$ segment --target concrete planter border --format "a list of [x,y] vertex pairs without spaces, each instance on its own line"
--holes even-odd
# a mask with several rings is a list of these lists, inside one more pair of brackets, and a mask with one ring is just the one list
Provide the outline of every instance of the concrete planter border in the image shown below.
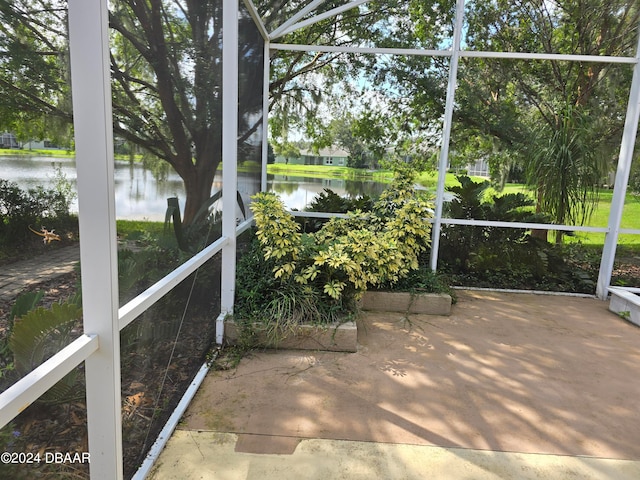
[[415,314],[450,315],[452,301],[451,296],[447,294],[429,293],[420,293],[416,294],[405,292],[373,291],[366,291],[361,300],[360,306],[362,310],[388,312],[397,312]]
[[[307,325],[300,325],[285,335],[275,344],[269,339],[259,323],[255,323],[252,328],[256,345],[268,348],[357,352],[357,327],[355,321],[323,326]],[[366,291],[360,303],[362,310],[386,312],[396,312],[416,314],[449,315],[452,301],[450,295],[444,294],[413,294],[405,292],[388,292]],[[241,336],[242,327],[231,319],[225,321],[224,333],[225,341],[230,344],[237,344]]]
[[[338,324],[332,324],[324,326],[306,325],[300,325],[286,335],[275,344],[268,339],[265,332],[261,331],[260,324],[253,324],[253,331],[257,345],[268,348],[314,350],[346,352],[357,352],[357,328],[355,322],[351,321]],[[225,340],[232,345],[237,343],[241,333],[241,327],[232,320],[225,321]]]
[[609,287],[609,292],[611,296],[609,306],[609,310],[619,315],[634,324],[640,327],[640,288]]

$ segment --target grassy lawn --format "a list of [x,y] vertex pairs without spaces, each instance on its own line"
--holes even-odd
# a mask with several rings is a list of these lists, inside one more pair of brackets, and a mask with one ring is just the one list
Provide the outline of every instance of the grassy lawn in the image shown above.
[[[626,229],[640,229],[640,197],[627,193],[621,223],[621,228]],[[588,224],[590,226],[606,227],[608,222],[609,212],[610,212],[613,192],[610,190],[601,190],[598,204]],[[635,246],[636,249],[640,249],[640,235],[626,234],[619,234],[618,245],[624,245]],[[602,245],[604,242],[604,234],[593,233],[577,235],[577,238],[586,244],[598,244]]]
[[[607,227],[609,215],[611,208],[613,190],[601,189],[599,192],[599,200],[591,217],[585,225],[592,227]],[[626,229],[640,229],[640,197],[632,194],[628,193],[626,197],[621,224],[621,228]],[[604,245],[605,233],[598,233],[576,232],[574,239],[586,245]],[[618,245],[630,245],[636,249],[640,249],[640,235],[628,234],[619,234]],[[507,184],[502,193],[529,193],[533,198],[533,191],[522,184]]]
[[[379,182],[390,182],[393,178],[393,173],[389,170],[378,170],[374,171],[347,167],[316,165],[293,165],[271,164],[267,166],[267,172],[271,174],[284,174],[293,176],[297,175],[318,178],[324,178],[369,179]],[[433,171],[421,173],[417,179],[417,183],[429,189],[435,190],[437,186],[438,173]],[[447,187],[459,184],[455,178],[455,174],[447,173],[445,183]],[[484,179],[478,177],[471,177],[476,181]]]
[[384,170],[374,171],[347,167],[316,165],[297,165],[269,164],[266,171],[271,174],[298,176],[303,176],[315,178],[333,178],[356,179],[369,179],[380,182],[389,182],[393,177],[392,172]]
[[[594,211],[586,226],[597,227],[606,227],[611,206],[613,190],[601,189],[599,193],[600,198]],[[626,197],[621,224],[622,229],[640,229],[640,197],[629,193]],[[567,241],[577,241],[587,245],[600,246],[604,244],[605,233],[595,233],[577,232],[574,237],[567,237]],[[498,193],[492,188],[487,189],[486,194],[489,196],[513,193],[525,193],[535,198],[533,190],[522,184],[506,184],[502,192]],[[628,247],[634,251],[640,252],[640,235],[628,234],[620,234],[618,242],[619,247]],[[437,172],[428,172],[421,175],[418,180],[421,185],[435,190],[437,182]],[[454,174],[447,173],[445,183],[446,187],[453,186],[459,184]],[[478,177],[471,177],[476,181],[481,181],[485,179]]]
[[0,156],[16,156],[20,155],[29,156],[48,156],[66,158],[71,158],[75,157],[75,152],[62,149],[0,149]]
[[124,239],[134,241],[139,239],[146,234],[156,237],[163,235],[164,231],[164,222],[156,222],[136,220],[116,220],[116,227],[119,236]]
[[[75,158],[75,151],[60,149],[0,149],[0,156],[47,156],[61,158]],[[117,160],[128,160],[130,159],[129,155],[115,154],[114,158]],[[142,161],[142,155],[134,155],[134,161]]]
[[[417,182],[428,189],[434,189],[434,193],[437,186],[438,176],[438,172],[434,171],[424,172],[419,175],[417,179]],[[445,188],[461,184],[457,180],[455,174],[451,173],[447,173],[445,179]],[[475,181],[481,181],[485,179],[478,177],[469,177]]]

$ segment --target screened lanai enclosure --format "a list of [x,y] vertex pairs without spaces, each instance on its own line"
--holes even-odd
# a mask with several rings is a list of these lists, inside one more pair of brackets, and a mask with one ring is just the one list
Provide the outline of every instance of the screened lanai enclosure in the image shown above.
[[[270,190],[267,168],[270,142],[287,143],[289,134],[321,128],[326,115],[346,115],[347,104],[363,120],[360,125],[384,154],[396,147],[404,158],[429,158],[437,179],[433,199],[430,268],[438,271],[443,234],[449,226],[547,231],[554,235],[600,234],[604,240],[594,295],[607,301],[620,238],[637,242],[640,226],[623,224],[632,207],[627,190],[638,156],[635,150],[640,113],[640,11],[636,1],[587,2],[561,1],[518,2],[386,0],[215,0],[196,2],[176,0],[71,0],[56,2],[3,2],[2,48],[7,51],[10,35],[24,35],[37,49],[57,52],[46,57],[25,56],[3,63],[3,80],[10,71],[17,94],[9,109],[33,112],[49,101],[46,114],[72,121],[76,158],[82,302],[81,322],[66,330],[58,328],[36,358],[0,396],[1,437],[8,448],[48,418],[48,411],[66,398],[66,424],[58,426],[61,436],[74,434],[66,453],[90,453],[90,463],[83,458],[46,467],[91,479],[145,478],[199,385],[224,337],[224,318],[234,310],[236,262],[253,222],[249,204],[254,193]],[[170,219],[182,249],[176,258],[139,264],[117,236],[116,221],[124,215],[115,198],[118,175],[113,146],[124,139],[176,173],[185,193],[159,212],[160,220]],[[499,177],[517,170],[518,159],[535,159],[539,203],[558,214],[526,222],[447,216],[446,175],[461,159],[487,160]],[[566,205],[589,203],[586,185],[608,184],[611,197],[606,225],[584,226],[582,212]],[[316,108],[321,99],[334,99],[334,107]],[[64,70],[53,69],[51,58],[62,59]],[[5,469],[32,466],[4,464]],[[36,25],[58,25],[41,31]],[[581,177],[579,188],[569,181]]]

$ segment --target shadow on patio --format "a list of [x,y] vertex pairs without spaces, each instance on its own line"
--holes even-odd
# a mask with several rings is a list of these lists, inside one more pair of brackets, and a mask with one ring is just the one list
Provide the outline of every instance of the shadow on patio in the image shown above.
[[[640,329],[609,312],[605,302],[587,298],[462,291],[450,317],[394,314],[364,313],[359,324],[359,352],[352,354],[321,352],[277,351],[256,352],[242,361],[236,370],[210,373],[160,459],[154,478],[423,478],[428,471],[430,478],[555,478],[640,478],[640,417],[636,408],[640,393]],[[275,458],[285,473],[277,472],[260,463],[262,458]],[[437,476],[434,461],[451,476]],[[329,467],[337,452],[348,457]],[[296,457],[298,464],[285,467],[286,457]],[[231,474],[233,462],[243,467]],[[464,473],[454,473],[456,463]]]

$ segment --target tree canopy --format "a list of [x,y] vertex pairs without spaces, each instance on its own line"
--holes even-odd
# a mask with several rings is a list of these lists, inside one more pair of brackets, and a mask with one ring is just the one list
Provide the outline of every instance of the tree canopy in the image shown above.
[[[583,62],[463,58],[459,66],[452,150],[453,155],[488,158],[494,172],[505,171],[515,164],[529,174],[528,181],[539,190],[539,205],[553,214],[557,221],[580,221],[586,216],[593,183],[613,160],[621,131],[631,71],[629,65]],[[111,64],[115,133],[169,163],[184,180],[187,193],[185,223],[191,222],[201,205],[209,198],[214,174],[221,163],[221,0],[115,0],[110,2]],[[269,83],[270,133],[284,145],[293,127],[310,139],[326,138],[330,120],[319,113],[321,100],[333,104],[334,136],[361,154],[358,142],[383,150],[394,145],[426,155],[438,148],[450,62],[447,56],[382,55],[273,49],[270,54],[271,76]],[[478,50],[620,56],[635,56],[640,7],[636,0],[547,0],[543,1],[471,0],[466,3],[464,48]],[[69,123],[72,118],[69,97],[66,4],[64,0],[0,0],[0,114],[5,129],[20,124],[51,125],[51,119]],[[287,34],[276,41],[289,44],[355,46],[445,50],[451,47],[455,5],[454,0],[374,0]],[[258,149],[255,139],[262,127],[263,40],[243,2],[239,2],[240,60],[239,139],[242,156]],[[281,24],[309,3],[302,0],[255,0],[255,4],[269,32],[277,31]],[[312,12],[319,15],[346,4],[345,0],[326,0]],[[349,120],[351,140],[335,128]],[[566,191],[570,179],[572,195],[557,199],[557,191]],[[547,188],[551,179],[562,179],[564,187]],[[557,151],[572,151],[562,160]]]
[[[538,207],[549,213],[555,223],[581,223],[589,216],[597,196],[596,185],[605,181],[607,172],[615,163],[623,125],[632,70],[630,66],[585,61],[496,59],[465,57],[460,60],[455,104],[451,156],[465,155],[468,163],[482,157],[487,158],[494,173],[506,172],[515,166],[526,173],[526,179],[538,192]],[[578,55],[635,56],[640,18],[640,5],[635,0],[559,0],[553,1],[471,0],[466,3],[463,48],[467,50]],[[398,94],[390,101],[398,115],[404,117],[403,124],[426,136],[431,125],[438,129],[443,114],[449,62],[445,57],[395,56],[375,71],[374,79],[382,78],[394,84]],[[442,15],[443,21],[431,23],[406,35],[432,39],[442,45],[447,45],[446,30],[438,25],[448,25],[449,17]],[[443,2],[442,12],[448,12],[452,2]]]
[[[213,177],[221,161],[221,92],[222,0],[115,0],[110,2],[109,23],[111,30],[111,66],[115,133],[169,163],[183,179],[187,193],[184,222],[190,223],[199,209],[210,196]],[[7,123],[27,122],[44,116],[71,122],[72,114],[69,98],[68,51],[66,25],[66,3],[62,0],[0,0],[0,93]],[[273,57],[270,87],[270,106],[276,114],[274,128],[286,124],[286,118],[291,110],[305,110],[310,119],[327,83],[343,77],[363,63],[333,62],[341,54],[311,54],[304,52],[291,52]],[[240,67],[239,140],[245,149],[256,148],[249,139],[261,129],[263,57],[262,39],[243,3],[240,1]],[[346,44],[361,36],[366,26],[374,24],[388,7],[378,6],[376,12],[363,19],[356,10],[343,14],[338,24],[331,19],[287,36],[287,41],[306,43]],[[296,1],[265,0],[256,2],[268,28],[277,26],[284,16],[304,6],[306,2]],[[324,74],[323,86],[314,87],[298,82],[298,78],[321,70]],[[321,9],[328,10],[342,2],[326,2]]]

